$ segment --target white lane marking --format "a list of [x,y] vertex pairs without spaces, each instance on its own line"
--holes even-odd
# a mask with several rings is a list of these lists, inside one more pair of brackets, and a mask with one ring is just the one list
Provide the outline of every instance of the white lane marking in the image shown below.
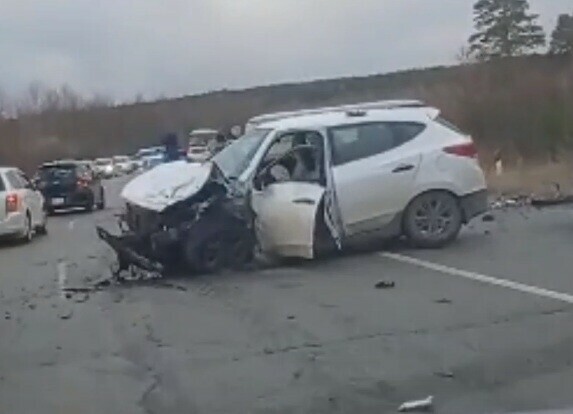
[[68,226],[69,230],[73,230],[75,225],[75,219],[71,220],[68,224]]
[[539,287],[485,275],[478,273],[459,269],[431,262],[400,254],[384,252],[386,253],[379,253],[380,256],[390,259],[450,275],[496,286],[504,287],[518,291],[573,304],[573,295],[567,294]]
[[58,289],[60,296],[60,297],[64,298],[65,297],[65,293],[64,288],[65,290],[67,279],[67,270],[68,264],[66,261],[62,260],[57,263],[57,274],[58,280],[57,278]]

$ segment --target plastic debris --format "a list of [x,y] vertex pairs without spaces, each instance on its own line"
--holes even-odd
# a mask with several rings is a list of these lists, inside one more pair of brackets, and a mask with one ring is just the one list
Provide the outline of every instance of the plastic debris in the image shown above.
[[454,378],[454,373],[451,371],[439,371],[434,373],[435,376],[443,378],[447,378],[449,379]]
[[67,320],[71,318],[73,314],[73,311],[70,309],[68,310],[63,311],[58,314],[58,317],[63,320]]
[[433,396],[429,396],[425,399],[411,401],[403,403],[398,409],[398,411],[403,412],[412,412],[416,411],[421,412],[427,412],[433,410]]
[[453,301],[447,298],[442,298],[434,301],[436,302],[434,303],[443,304],[451,304],[452,302]]
[[395,282],[393,281],[379,281],[379,282],[375,284],[375,288],[378,289],[385,289],[394,288],[395,286]]
[[482,221],[485,222],[491,222],[495,221],[495,219],[494,215],[490,214],[486,214],[482,216]]

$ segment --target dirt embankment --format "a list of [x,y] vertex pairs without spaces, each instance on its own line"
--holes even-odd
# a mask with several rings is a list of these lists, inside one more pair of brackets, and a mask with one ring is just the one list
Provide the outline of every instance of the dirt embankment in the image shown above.
[[132,152],[143,146],[157,144],[161,134],[171,131],[183,134],[195,127],[210,127],[225,129],[244,122],[253,115],[273,111],[394,98],[418,98],[440,108],[449,119],[472,135],[480,148],[484,163],[491,166],[494,154],[500,154],[509,166],[521,160],[543,162],[557,158],[573,145],[573,60],[553,57],[532,56],[474,65],[420,69],[387,74],[260,87],[238,91],[225,90],[194,96],[117,106],[98,105],[60,108],[47,107],[14,120],[0,121],[0,164],[15,164],[30,170],[41,161],[61,157],[81,158]]

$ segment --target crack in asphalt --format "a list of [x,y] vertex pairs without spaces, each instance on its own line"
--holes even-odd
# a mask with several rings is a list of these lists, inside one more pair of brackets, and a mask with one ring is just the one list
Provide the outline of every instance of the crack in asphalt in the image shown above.
[[161,385],[162,380],[160,375],[154,372],[151,377],[152,381],[150,385],[145,389],[138,401],[138,405],[143,409],[145,413],[150,414],[154,414],[154,410],[149,406],[150,402],[148,400],[153,392]]
[[493,326],[497,326],[510,323],[521,322],[533,317],[540,316],[552,316],[562,314],[573,313],[573,307],[567,307],[537,312],[524,313],[511,318],[509,317],[493,320],[486,323],[461,324],[452,326],[437,330],[423,329],[419,329],[378,332],[373,333],[348,336],[344,338],[327,341],[320,343],[308,342],[298,345],[293,345],[277,348],[265,347],[262,351],[240,355],[234,355],[231,359],[235,362],[251,357],[264,356],[314,349],[338,345],[346,343],[386,337],[390,338],[417,335],[439,334],[452,333],[468,330],[485,328]]

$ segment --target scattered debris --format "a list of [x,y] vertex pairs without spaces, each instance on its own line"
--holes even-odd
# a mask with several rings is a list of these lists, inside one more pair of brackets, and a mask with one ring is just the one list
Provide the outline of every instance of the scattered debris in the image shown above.
[[427,412],[433,410],[433,396],[429,396],[425,399],[406,402],[399,406],[398,411],[403,412],[423,411]]
[[275,353],[273,349],[269,347],[265,347],[263,350],[263,353],[267,355],[271,355]]
[[288,315],[287,318],[288,320],[292,320],[296,319],[295,315]]
[[71,299],[73,295],[71,294],[73,293],[67,292],[65,294],[65,298],[67,299]]
[[435,376],[443,378],[447,378],[449,379],[454,378],[454,373],[451,371],[438,371],[434,373]]
[[63,311],[58,314],[58,317],[63,320],[67,320],[71,318],[73,314],[73,310],[72,309],[68,309],[68,310]]
[[4,319],[7,320],[11,320],[12,316],[10,313],[11,312],[6,311],[5,314]]
[[93,287],[88,287],[64,287],[63,290],[64,292],[77,293],[88,293],[93,291],[96,289]]
[[31,311],[32,310],[36,309],[36,304],[30,303],[29,302],[28,307]]
[[453,302],[453,301],[447,298],[442,298],[434,301],[436,302],[434,303],[443,304],[452,304]]
[[495,221],[495,216],[493,214],[487,213],[489,214],[484,214],[482,217],[482,221],[485,222],[491,222]]
[[82,292],[74,297],[74,302],[77,303],[82,303],[86,302],[89,298],[89,294],[87,293]]
[[379,281],[379,282],[375,284],[375,288],[378,289],[385,289],[394,288],[395,286],[395,282],[393,281]]
[[504,195],[502,195],[495,200],[490,203],[490,209],[495,210],[503,210],[509,208],[516,208],[531,205],[531,197],[522,195],[512,197],[508,197]]
[[294,379],[298,379],[302,376],[303,372],[303,369],[299,369],[293,372],[293,377]]
[[573,195],[565,196],[559,195],[558,197],[552,198],[536,198],[531,200],[531,205],[534,207],[545,207],[561,205],[568,204],[573,204]]

